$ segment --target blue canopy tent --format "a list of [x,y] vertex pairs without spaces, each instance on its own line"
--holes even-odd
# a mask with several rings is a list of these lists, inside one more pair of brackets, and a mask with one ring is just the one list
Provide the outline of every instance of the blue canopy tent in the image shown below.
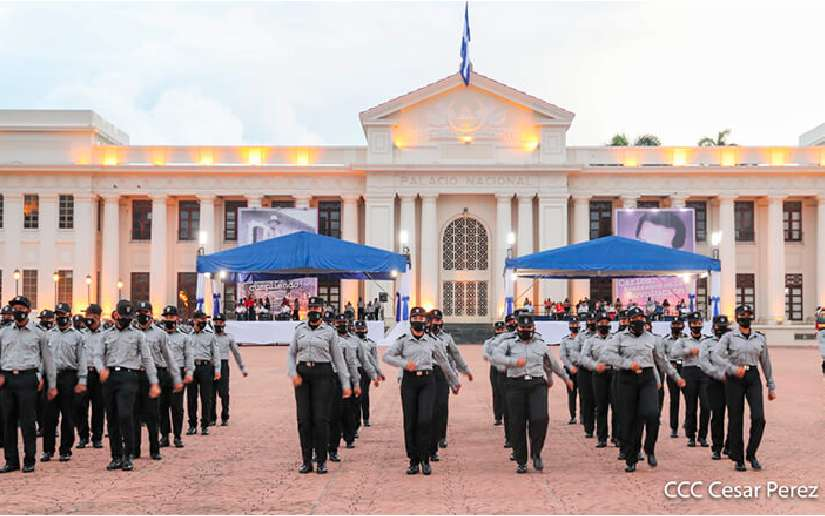
[[[505,263],[505,274],[510,273],[521,278],[577,279],[594,278],[622,278],[645,277],[703,273],[710,275],[721,270],[720,261],[700,254],[678,250],[633,239],[616,236],[609,236],[531,254],[516,258],[508,258]],[[512,310],[512,293],[507,291],[505,302],[508,313]],[[713,282],[714,299],[718,299],[718,287]],[[512,280],[504,282],[512,289]],[[714,314],[718,310],[714,300]]]

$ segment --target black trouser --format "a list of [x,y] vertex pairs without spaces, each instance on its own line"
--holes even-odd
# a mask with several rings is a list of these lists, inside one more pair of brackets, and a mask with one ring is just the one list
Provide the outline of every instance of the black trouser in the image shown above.
[[[159,413],[159,398],[149,398],[149,382],[147,374],[142,370],[139,374],[139,387],[136,396],[134,411],[135,416],[134,421],[135,445],[133,454],[137,457],[141,455],[142,438],[141,421],[146,423],[149,445],[150,454],[160,454],[158,425]],[[157,368],[158,379],[162,390],[165,383],[168,389],[172,381],[167,368]]]
[[139,385],[139,376],[137,371],[125,370],[116,371],[115,368],[109,368],[110,376],[104,384],[104,396],[107,413],[108,434],[112,458],[118,460],[123,458],[124,445],[130,455],[134,449],[134,410],[135,400]]
[[47,397],[47,393],[49,386],[44,383],[44,388],[38,392],[36,406],[36,418],[37,428],[42,432],[45,427],[46,421],[46,406],[48,401]]
[[217,422],[217,398],[220,397],[221,403],[221,421],[229,421],[229,383],[230,368],[228,358],[221,360],[221,379],[213,381],[213,389],[211,397],[211,405],[210,422]]
[[525,465],[528,457],[527,440],[527,425],[529,420],[530,457],[539,457],[543,448],[549,419],[547,401],[547,384],[543,378],[535,378],[528,380],[521,378],[508,378],[507,394],[510,414],[511,435],[514,454],[518,465]]
[[580,368],[578,372],[578,384],[581,400],[581,405],[580,410],[582,423],[586,434],[592,434],[594,429],[594,421],[595,399],[593,388],[593,383],[592,376],[596,374],[584,368]]
[[[666,380],[667,388],[669,396],[669,423],[672,432],[677,432],[679,425],[680,400],[682,395],[681,390],[674,379],[668,376]],[[682,374],[682,365],[675,362],[671,362],[673,366],[681,376]]]
[[190,427],[196,427],[197,423],[197,407],[198,395],[200,395],[201,407],[201,428],[203,429],[208,427],[211,410],[210,404],[211,402],[214,377],[214,365],[207,363],[196,364],[192,382],[187,387],[187,402],[188,422]]
[[573,383],[573,388],[568,394],[568,405],[570,417],[571,419],[575,419],[577,414],[578,380],[578,373],[573,373],[567,368],[564,369],[568,374]]
[[502,398],[499,385],[498,376],[498,371],[495,366],[490,366],[489,376],[492,394],[492,405],[495,421],[501,421],[503,417],[503,407]]
[[[761,441],[766,422],[764,412],[760,374],[755,366],[751,366],[742,379],[728,375],[725,384],[726,399],[728,414],[728,457],[736,461],[753,459]],[[746,399],[749,407],[751,420],[750,432],[746,450],[744,449],[743,434],[744,405]]]
[[402,380],[401,393],[404,430],[405,450],[410,461],[429,463],[432,443],[432,436],[435,427],[433,419],[436,385],[434,375],[430,370],[419,375],[415,372],[404,371]]
[[0,392],[0,405],[5,426],[4,439],[4,450],[6,465],[13,467],[20,467],[17,432],[19,427],[24,443],[24,466],[31,466],[35,465],[36,441],[35,418],[39,394],[37,388],[39,383],[35,370],[17,373],[6,372],[0,373],[5,376],[5,382]]
[[700,440],[707,437],[708,429],[709,415],[705,384],[706,380],[706,374],[697,366],[683,366],[683,376],[686,382],[685,391],[686,408],[685,421],[685,428],[686,436],[690,439],[695,439],[697,430],[697,413],[700,407],[698,436]]
[[510,413],[507,398],[507,392],[506,371],[503,372],[497,371],[497,383],[499,391],[499,397],[502,410],[502,417],[504,425],[505,441],[510,442],[510,427],[509,423],[510,419]]
[[721,452],[725,445],[725,413],[726,409],[725,382],[720,381],[712,378],[708,378],[707,383],[707,393],[711,414],[711,421],[710,425],[712,441],[712,451]]
[[327,400],[329,407],[329,437],[328,448],[329,452],[337,452],[343,435],[344,401],[342,398],[343,393],[343,389],[338,375],[331,372],[332,392],[331,397]]
[[657,385],[652,366],[642,369],[640,373],[627,370],[620,371],[618,380],[622,415],[622,429],[624,433],[622,441],[622,450],[625,455],[627,464],[636,464],[641,446],[642,429],[646,428],[644,450],[648,455],[654,454],[656,437],[658,433],[659,419],[657,403]]
[[611,437],[615,438],[620,447],[623,440],[624,434],[623,426],[624,422],[622,416],[621,390],[619,386],[620,375],[618,370],[614,370],[611,381],[611,406],[613,413],[612,422],[613,426],[611,434]]
[[[161,395],[159,399],[159,424],[160,434],[167,439],[170,432],[170,411],[172,420],[171,429],[175,439],[181,439],[183,419],[183,391],[179,392],[174,392],[174,386],[168,389],[164,388],[163,381],[161,381]],[[181,378],[185,378],[186,374],[184,367],[180,369]]]
[[433,431],[431,434],[431,439],[430,454],[437,453],[439,440],[445,438],[448,419],[448,415],[450,388],[446,378],[442,370],[439,366],[433,365],[433,373],[435,380],[435,395],[433,415]]
[[326,462],[330,437],[330,398],[334,395],[332,369],[330,363],[318,363],[311,367],[303,363],[299,363],[296,370],[302,379],[301,385],[295,388],[296,413],[303,463],[308,465],[312,463],[313,449],[318,463]]
[[354,391],[348,399],[341,399],[341,432],[344,440],[347,444],[354,442],[356,433],[358,428],[357,420],[359,408],[360,397],[356,398]]
[[[592,372],[592,378],[593,390],[596,407],[596,421],[597,437],[599,441],[606,441],[609,433],[608,426],[608,408],[614,405],[613,397],[612,386],[614,372],[610,369],[602,373]],[[611,422],[611,427],[615,436],[616,432],[617,417],[615,407],[611,412],[612,417]]]
[[65,370],[57,373],[56,385],[58,392],[57,397],[47,402],[45,414],[45,425],[43,433],[43,451],[54,455],[55,448],[57,419],[60,414],[60,442],[59,453],[71,455],[75,435],[74,428],[74,418],[77,407],[77,402],[74,389],[78,382],[77,371]]
[[87,391],[78,397],[77,412],[75,419],[77,430],[81,441],[89,441],[90,437],[89,412],[89,408],[91,404],[91,440],[94,442],[102,441],[103,435],[103,427],[105,416],[105,411],[103,389],[99,379],[99,373],[94,369],[89,369],[87,375]]
[[371,381],[367,373],[361,367],[359,370],[361,380],[360,381],[360,385],[362,393],[356,404],[356,419],[357,427],[360,427],[362,422],[370,421],[370,391]]

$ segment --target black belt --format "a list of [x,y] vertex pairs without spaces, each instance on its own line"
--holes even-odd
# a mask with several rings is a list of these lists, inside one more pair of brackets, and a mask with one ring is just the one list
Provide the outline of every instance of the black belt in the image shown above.
[[428,376],[434,373],[430,370],[425,370],[409,371],[405,370],[404,373],[405,375],[416,376]]
[[212,365],[212,364],[211,360],[194,360],[195,365]]
[[118,372],[140,372],[140,370],[138,369],[124,367],[116,366],[111,368],[113,371]]
[[59,374],[68,372],[77,374],[78,372],[78,370],[76,369],[66,368],[64,369],[58,369],[57,372]]
[[94,366],[91,366],[87,367],[88,372],[97,372],[97,370]]
[[156,370],[159,371],[167,371],[167,367],[165,366],[156,366]]
[[528,375],[521,375],[523,376],[512,377],[508,377],[508,379],[513,380],[526,381],[530,381],[540,379],[545,379],[540,376]]
[[2,372],[4,373],[16,375],[28,373],[34,373],[39,371],[39,369],[35,368],[31,368],[33,369],[23,369],[3,370]]

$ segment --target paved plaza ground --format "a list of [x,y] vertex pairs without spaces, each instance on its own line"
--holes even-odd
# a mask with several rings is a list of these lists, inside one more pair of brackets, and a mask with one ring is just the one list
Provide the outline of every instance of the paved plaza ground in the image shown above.
[[657,454],[660,465],[655,471],[642,464],[634,475],[624,473],[615,448],[594,449],[595,440],[585,440],[580,426],[567,426],[566,396],[560,381],[550,391],[550,426],[544,455],[546,467],[543,474],[516,475],[503,445],[502,427],[493,427],[487,365],[481,358],[481,346],[461,346],[477,378],[452,399],[449,444],[431,477],[406,477],[399,390],[391,381],[372,391],[373,427],[362,430],[356,449],[342,451],[343,463],[330,464],[330,474],[301,476],[295,471],[300,458],[292,388],[285,374],[286,348],[242,348],[251,373],[247,380],[232,370],[232,426],[214,429],[212,435],[185,437],[185,449],[165,449],[162,463],[140,458],[133,473],[107,472],[108,450],[76,450],[72,462],[39,464],[35,475],[12,474],[0,477],[0,513],[554,513],[825,513],[825,502],[818,500],[783,500],[763,494],[757,500],[667,500],[662,491],[669,480],[712,481],[741,485],[765,485],[769,480],[787,484],[825,484],[825,402],[825,385],[816,348],[771,348],[778,389],[778,400],[766,404],[767,430],[759,456],[765,467],[762,472],[735,473],[731,461],[711,462],[708,448],[686,449],[684,438],[670,440],[666,427],[661,430]]

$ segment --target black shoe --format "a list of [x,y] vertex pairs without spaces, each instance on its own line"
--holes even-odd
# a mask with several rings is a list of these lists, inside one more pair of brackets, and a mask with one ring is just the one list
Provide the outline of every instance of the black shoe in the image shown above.
[[619,445],[618,439],[614,437],[611,437],[610,441],[613,445],[618,447]]
[[151,453],[150,456],[152,460],[158,461],[162,460],[162,458],[160,453]]
[[86,439],[81,439],[78,443],[76,447],[78,449],[83,449],[87,447],[88,445],[88,440]]
[[621,450],[618,456],[618,460],[624,461],[625,459],[626,461],[626,454],[623,452]]
[[759,461],[754,457],[749,460],[752,469],[758,471],[762,469],[762,467]]
[[159,445],[161,448],[170,446],[170,442],[167,436],[163,438],[161,438],[159,442]]
[[423,474],[423,475],[428,476],[432,473],[432,469],[430,464],[426,462],[422,465],[421,469]]
[[527,473],[527,468],[526,464],[520,464],[517,466],[516,473],[519,474],[523,474]]
[[203,427],[201,430],[201,435],[208,435],[209,433],[208,427]]
[[186,434],[189,435],[194,435],[198,432],[197,431],[196,427],[192,426],[190,426],[187,431]]
[[707,447],[709,446],[707,440],[708,439],[700,438],[698,441],[701,447]]
[[504,444],[504,448],[512,448],[512,445],[509,440],[505,440]]
[[370,427],[371,425],[369,420],[364,420],[363,425],[365,427]]
[[696,442],[694,438],[689,438],[687,444],[688,447],[696,447]]
[[647,462],[650,467],[656,467],[658,466],[658,462],[654,454],[650,453],[647,456]]
[[327,466],[325,462],[319,462],[316,467],[316,473],[320,475],[321,474],[326,474],[328,471]]
[[224,427],[228,426],[229,425],[229,421],[227,420],[222,420],[221,422],[221,426]]
[[510,460],[512,461],[516,461],[517,459],[515,455],[515,454],[514,450],[510,455]]
[[596,448],[605,448],[607,445],[605,440],[599,440],[597,443]]
[[429,460],[433,462],[437,462],[440,461],[440,457],[439,457],[437,452],[430,454],[430,458]]
[[670,435],[671,438],[675,438],[674,439],[679,437],[678,431],[673,429]]
[[102,448],[103,446],[102,441],[93,441],[93,448],[98,449]]
[[46,452],[42,452],[40,458],[40,462],[48,462],[52,459],[53,455],[53,453]]
[[212,427],[215,426],[216,426],[216,420],[210,420],[208,426]]
[[409,466],[405,473],[408,475],[414,475],[419,473],[419,465],[417,461],[411,461]]
[[594,434],[591,432],[587,433],[585,433],[585,438],[590,439],[594,437]]
[[19,466],[12,466],[8,464],[6,464],[1,467],[0,468],[0,474],[14,472],[21,470]]
[[711,455],[712,460],[721,460],[721,454],[718,450],[712,452],[712,457]]
[[32,464],[28,465],[24,465],[22,469],[22,473],[33,473],[35,470],[35,466]]
[[744,461],[736,461],[735,466],[735,471],[742,472],[747,471],[746,465],[745,465]]
[[439,440],[438,445],[439,448],[446,448],[448,447],[448,443],[446,439],[446,438]]
[[184,446],[182,440],[179,438],[175,438],[173,442],[175,448],[183,448]]
[[625,471],[627,473],[632,473],[636,471],[636,463],[626,464]]
[[575,416],[572,416],[568,422],[569,425],[575,425],[577,422],[577,420]]
[[62,462],[67,462],[67,461],[71,460],[72,455],[69,453],[59,454],[59,461]]
[[543,471],[543,461],[540,456],[535,456],[537,457],[533,457],[533,466],[536,471]]
[[354,435],[354,439],[358,439],[360,436],[357,430]]
[[132,456],[133,461],[134,460],[142,458],[141,457],[141,453],[138,449]]
[[108,464],[106,469],[109,471],[120,470],[122,467],[122,460],[120,459],[112,459],[112,461]]
[[133,462],[133,458],[131,455],[124,458],[124,459],[121,467],[122,471],[132,471],[134,468]]
[[329,452],[328,457],[330,461],[335,462],[341,462],[341,459],[337,451],[332,451],[334,452]]
[[494,426],[501,426],[503,425],[503,421],[500,419],[496,419],[494,423]]
[[645,459],[645,454],[641,452],[640,451],[637,457],[637,461],[644,461]]
[[301,474],[307,474],[313,472],[313,467],[311,463],[308,464],[304,463],[306,464],[302,464],[298,471]]
[[355,448],[355,446],[354,442],[351,441],[346,443],[346,448],[350,449]]

